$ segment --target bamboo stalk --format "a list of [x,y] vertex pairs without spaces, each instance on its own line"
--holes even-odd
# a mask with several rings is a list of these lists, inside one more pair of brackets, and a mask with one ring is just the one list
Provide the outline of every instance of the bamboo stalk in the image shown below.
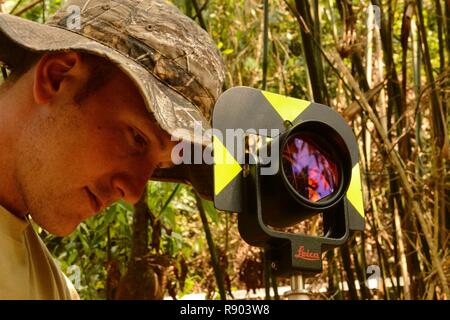
[[[393,14],[391,4],[389,0],[388,5],[388,20],[387,22],[383,11],[381,11],[380,22],[380,30],[379,28],[382,47],[384,53],[383,57],[385,61],[384,62],[386,69],[386,75],[388,82],[387,86],[388,96],[388,107],[392,110],[400,110],[401,106],[401,91],[396,70],[395,65],[393,58],[394,56],[393,52],[392,35],[393,26],[392,25],[392,16]],[[372,4],[378,6],[382,10],[383,8],[378,0],[372,0]]]
[[165,202],[160,211],[158,215],[158,217],[162,215],[162,214],[166,209],[171,202],[172,201],[179,190],[180,188],[180,184],[177,184]]
[[[17,1],[14,7],[10,10],[9,14],[14,14],[15,10],[18,8],[23,1],[24,0],[21,0]],[[4,2],[3,0],[1,1]]]
[[[370,296],[370,292],[366,284],[367,279],[366,274],[366,269],[365,242],[365,234],[361,234],[361,244],[359,250],[353,250],[353,258],[355,266],[356,273],[360,284],[361,296],[363,300],[367,300],[371,298]],[[356,244],[356,239],[354,240],[355,244]]]
[[47,11],[46,1],[44,0],[42,2],[42,22],[45,23],[46,21],[46,9]]
[[[417,33],[417,28],[416,23],[414,18],[411,24],[412,50],[413,76],[415,100],[420,102],[421,82],[421,60],[420,45]],[[422,118],[422,112],[416,112],[416,127],[415,134],[416,142],[419,148],[422,148],[422,138],[421,134]],[[416,181],[421,181],[423,173],[423,167],[421,163],[420,158],[417,158],[420,160],[416,162],[417,173],[416,176]]]
[[45,0],[37,0],[33,2],[19,11],[13,15],[20,16],[33,8],[37,5],[44,1]]
[[[366,66],[365,75],[368,87],[371,88],[372,86],[372,78],[373,74],[372,67],[373,63],[372,58],[373,33],[375,17],[372,10],[368,10],[367,24],[368,30],[367,29],[366,50],[365,54],[366,58]],[[364,125],[362,126],[363,132],[364,150],[367,161],[366,162],[366,167],[367,173],[370,169],[371,157],[371,135],[366,135],[365,129],[368,127]],[[367,117],[363,114],[363,118]],[[368,120],[364,119],[363,121],[365,122]]]
[[[435,82],[431,62],[427,38],[427,34],[424,22],[422,0],[416,0],[417,8],[419,36],[422,46],[421,45],[425,70],[428,82],[431,86],[430,96],[431,98],[432,112],[433,126],[434,138],[436,141],[439,148],[449,147],[446,125],[443,110],[437,92],[438,89]],[[444,152],[443,148],[440,152]]]
[[368,84],[369,87],[373,86],[372,85],[372,79],[373,73],[372,69],[373,61],[372,63],[373,41],[373,33],[375,16],[372,10],[368,10],[367,25],[368,26],[366,42],[366,48],[365,52],[366,60],[366,77]]
[[197,0],[191,0],[196,13],[196,18],[197,16],[200,26],[205,30],[207,30],[207,27],[202,15],[202,10],[198,4]]
[[[375,33],[376,61],[376,66],[378,81],[378,83],[384,82],[385,77],[384,79],[383,72],[384,67],[383,58],[384,60],[381,41],[381,35],[378,29]],[[387,108],[386,103],[386,91],[383,86],[381,89],[379,101],[379,111],[378,116],[379,114],[381,124],[385,131],[387,131],[387,123],[388,119],[386,113]]]
[[274,49],[278,48],[279,46],[284,53],[284,59],[283,63],[279,57],[278,50],[276,50],[277,54],[278,55],[276,55],[280,70],[279,72],[281,75],[284,91],[284,95],[289,95],[290,94],[288,88],[288,82],[286,78],[285,71],[285,67],[288,63],[290,56],[289,51],[278,38],[273,37],[274,41]]
[[185,11],[186,15],[190,17],[194,20],[196,17],[197,16],[193,17],[192,12],[193,7],[192,2],[191,0],[186,0],[184,1],[185,3]]
[[[391,219],[394,226],[393,239],[393,245],[392,249],[394,254],[395,278],[396,277],[395,287],[398,293],[402,292],[400,285],[401,268],[401,264],[399,259],[400,255],[399,244],[399,239],[395,222],[395,213],[400,209],[395,205],[399,203],[396,200],[396,196],[398,192],[397,184],[390,179],[389,183],[388,200],[389,208],[393,209],[392,210]],[[394,174],[390,167],[388,171],[391,178]],[[397,297],[400,298],[400,293]]]
[[[440,66],[440,73],[444,72],[445,66],[445,58],[444,51],[445,47],[444,36],[444,32],[443,28],[445,27],[443,14],[441,4],[439,0],[435,0],[434,2],[436,10],[437,27],[438,35],[438,47]],[[445,104],[445,101],[443,101],[443,104]]]
[[213,267],[217,285],[219,290],[220,295],[222,300],[227,300],[223,277],[220,266],[215,245],[206,215],[201,198],[200,197],[197,192],[194,192],[196,200],[197,207],[199,211],[208,245],[210,253],[212,265]]
[[[391,295],[386,285],[386,279],[388,278],[389,268],[386,264],[387,263],[382,246],[382,238],[380,234],[378,233],[379,227],[379,226],[374,218],[371,227],[371,229],[376,245],[377,254],[378,258],[378,262],[381,270],[382,276],[382,284],[385,297],[385,299],[389,300],[391,299]],[[369,225],[372,219],[368,219]],[[392,279],[392,275],[390,275],[391,280]]]
[[[361,262],[360,272],[358,274],[358,269],[356,269],[358,278],[360,282],[362,296],[363,300],[370,299],[370,292],[366,285],[366,270],[365,247],[365,234],[361,234],[362,244],[360,252]],[[375,201],[375,197],[372,197],[371,193],[372,187],[371,189],[370,175],[362,173],[365,180],[365,182],[362,187],[363,187],[363,195],[368,195],[364,197],[365,203],[369,203],[369,210],[373,215],[377,215],[377,209]],[[365,169],[365,173],[369,172],[368,168],[367,157],[368,147],[359,145],[360,153],[364,156],[361,158],[362,166]],[[355,255],[355,264],[358,261],[356,253]],[[365,139],[363,139],[363,143],[367,143]],[[373,232],[377,232],[376,229],[372,229]]]
[[269,260],[265,249],[261,249],[261,255],[264,269],[263,270],[264,285],[265,291],[265,297],[266,301],[271,299],[270,292],[271,281],[270,272],[271,269]]
[[311,83],[313,84],[312,89],[314,96],[314,101],[320,103],[328,105],[328,97],[323,79],[323,74],[324,74],[320,56],[316,54],[313,42],[320,38],[313,33],[314,27],[315,24],[311,15],[309,2],[305,0],[296,0],[296,6],[299,17],[304,23],[300,25],[304,55],[306,60]]
[[[410,3],[405,4],[402,25],[401,41],[402,47],[402,88],[399,87],[393,56],[392,29],[396,3],[388,2],[388,15],[386,23],[383,13],[381,17],[382,27],[380,31],[387,69],[388,83],[388,108],[386,124],[388,139],[392,139],[391,132],[391,128],[395,129],[397,136],[397,143],[393,143],[392,148],[398,143],[399,150],[399,159],[403,167],[411,156],[410,131],[406,116],[408,111],[408,106],[406,98],[407,86],[407,57],[408,41],[410,29],[410,23],[412,12],[412,7]],[[390,197],[391,203],[395,202],[397,205],[397,209],[392,205],[393,211],[392,216],[394,220],[397,213],[400,215],[402,222],[396,229],[394,236],[397,242],[395,253],[396,264],[400,266],[400,272],[404,274],[408,269],[412,268],[412,264],[408,262],[415,257],[408,255],[407,261],[404,259],[407,252],[412,252],[411,248],[404,244],[404,238],[399,236],[399,232],[405,224],[407,230],[409,230],[410,221],[410,217],[404,209],[403,197],[400,192],[400,186],[399,186],[394,173],[395,171],[389,170],[391,192]],[[408,289],[404,291],[405,298],[410,299],[411,297],[408,284]],[[399,273],[397,273],[397,286],[399,289]],[[395,123],[391,126],[391,117]],[[405,283],[409,283],[409,279],[404,279]],[[387,25],[388,30],[383,29]]]
[[148,252],[148,237],[149,219],[147,199],[148,195],[148,186],[147,186],[139,201],[135,206],[135,211],[133,217],[133,235],[132,244],[131,259],[138,258],[145,256]]
[[327,56],[327,60],[331,62],[331,63],[347,81],[348,85],[355,94],[356,98],[361,104],[363,110],[367,112],[377,131],[382,141],[388,156],[397,172],[401,183],[408,197],[412,202],[412,208],[418,219],[421,227],[423,229],[425,238],[431,252],[430,252],[433,263],[437,271],[446,296],[450,296],[449,290],[436,247],[433,245],[432,234],[428,224],[422,212],[422,209],[415,199],[414,197],[414,193],[407,177],[398,154],[392,147],[391,143],[379,120],[376,116],[371,107],[360,90],[356,82],[338,55],[333,53],[325,53]]
[[343,300],[344,296],[343,295],[343,288],[341,288],[341,284],[342,284],[344,280],[341,273],[339,272],[340,270],[336,257],[336,253],[337,249],[334,249],[335,252],[333,253],[334,257],[331,261],[332,264],[333,276],[335,280],[334,282],[335,284],[336,290],[337,291],[333,292],[333,297],[337,295],[337,299],[342,300]]
[[[395,230],[396,236],[398,240],[398,249],[400,257],[400,268],[403,279],[403,289],[404,299],[409,300],[411,299],[410,284],[410,278],[408,270],[406,256],[402,230],[401,226],[400,217],[397,210],[394,210],[394,216]],[[397,285],[399,286],[399,282]]]
[[326,252],[327,270],[328,287],[328,291],[331,295],[332,294],[338,290],[336,286],[336,282],[334,280],[334,272],[332,264],[333,264],[334,254],[334,250],[329,250]]
[[[440,63],[440,74],[444,73],[446,64],[444,50],[445,50],[444,29],[445,27],[444,18],[440,1],[436,0],[434,2],[436,9],[437,20],[438,36],[438,40]],[[447,221],[446,223],[447,218],[445,212],[445,192],[443,187],[445,174],[442,174],[439,185],[440,185],[439,192],[438,203],[440,198],[443,201],[439,207],[439,216],[440,220],[438,233],[440,234],[440,241],[443,247],[445,246],[447,237],[447,227],[446,229]],[[446,98],[447,94],[444,89],[439,91],[441,91],[440,95],[442,104],[442,108],[445,122],[445,115],[447,115],[448,102]],[[447,0],[447,7],[449,4]],[[448,29],[446,33],[450,32]],[[448,37],[447,39],[449,42],[450,40]],[[448,83],[450,86],[450,79]],[[445,170],[444,166],[442,169]]]
[[[401,205],[402,201],[402,200],[399,193],[396,193],[396,198],[398,205]],[[391,101],[399,103],[398,102],[398,99],[397,101],[395,98]],[[394,185],[393,185],[395,189],[399,189],[395,186],[396,184],[396,182],[394,182]],[[394,75],[396,78],[395,74],[395,70],[394,68],[392,73],[394,74]],[[400,159],[397,159],[397,160],[400,164],[401,166],[401,162]],[[392,149],[391,149],[387,151],[389,152],[387,153],[390,153]],[[391,64],[392,66],[392,63]],[[392,90],[391,91],[392,93]],[[404,257],[404,254],[403,255]]]
[[[450,4],[448,0],[446,0],[444,5],[445,7],[445,18],[446,32],[445,30],[446,35],[445,40],[446,38],[445,44],[446,42],[447,56],[447,60],[450,61]],[[450,84],[450,79],[446,82],[449,84]]]
[[263,71],[262,80],[262,89],[265,90],[267,89],[267,78],[268,56],[268,46],[269,38],[268,40],[269,30],[269,5],[268,0],[264,0],[264,10],[263,31],[263,52],[262,73]]
[[344,244],[341,248],[341,256],[343,264],[343,265],[346,275],[350,298],[353,300],[359,300],[355,284],[355,279],[353,271],[351,267],[352,262],[351,261],[349,246],[348,244]]
[[[402,54],[402,71],[401,104],[401,108],[399,111],[398,117],[400,117],[407,114],[408,110],[407,95],[407,85],[408,81],[407,66],[408,47],[411,29],[411,21],[413,13],[413,7],[412,3],[405,4],[402,22],[401,38]],[[400,152],[399,152],[402,159],[408,159],[411,155],[411,147],[409,129],[408,119],[405,115],[400,122],[400,131],[404,129],[405,138],[401,140],[399,146]]]
[[330,13],[330,20],[333,33],[334,43],[338,43],[338,38],[337,23],[334,15],[334,11],[332,5],[332,0],[328,0],[327,4],[329,13]]

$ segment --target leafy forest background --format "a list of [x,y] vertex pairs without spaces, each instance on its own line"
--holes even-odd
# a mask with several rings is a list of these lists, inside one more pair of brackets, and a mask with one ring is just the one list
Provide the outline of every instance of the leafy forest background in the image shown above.
[[[226,87],[245,85],[328,105],[342,114],[354,131],[358,139],[366,218],[366,231],[353,237],[347,245],[326,254],[323,273],[306,280],[317,299],[449,299],[450,259],[448,245],[450,180],[449,171],[450,39],[450,0],[383,1],[331,0],[270,0],[267,19],[268,37],[264,36],[264,0],[174,0],[174,4],[210,33],[221,52],[227,67]],[[65,238],[54,237],[39,228],[39,233],[77,289],[82,299],[162,299],[165,295],[180,298],[189,293],[204,292],[206,299],[231,298],[234,290],[263,288],[272,279],[266,275],[261,250],[247,245],[238,235],[236,215],[216,211],[211,202],[200,200],[189,186],[149,181],[146,194],[136,207],[120,202],[80,225],[76,232]],[[2,10],[41,23],[61,5],[60,0],[7,0],[2,3]],[[366,284],[374,269],[380,272],[375,288]],[[289,283],[277,278],[270,286],[276,289]]]

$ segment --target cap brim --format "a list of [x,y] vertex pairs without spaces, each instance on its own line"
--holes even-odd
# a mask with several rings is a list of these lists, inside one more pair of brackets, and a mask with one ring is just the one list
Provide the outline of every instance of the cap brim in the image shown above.
[[[175,138],[206,146],[210,143],[210,138],[202,134],[210,128],[210,124],[198,108],[185,98],[160,81],[141,65],[117,51],[89,38],[64,29],[34,22],[8,14],[0,14],[0,60],[14,66],[15,63],[20,63],[20,49],[36,52],[54,52],[70,50],[80,51],[97,55],[107,59],[116,65],[133,81],[143,97],[148,110],[152,113],[162,129],[169,133]],[[192,184],[196,190],[204,196],[211,195],[212,185],[212,169],[205,165],[180,165],[170,169],[163,169],[158,171],[153,178],[160,180],[178,181]],[[195,126],[202,129],[198,132],[194,131]],[[211,176],[203,174],[206,169]],[[176,178],[177,173],[181,178]],[[197,174],[201,178],[196,178]]]

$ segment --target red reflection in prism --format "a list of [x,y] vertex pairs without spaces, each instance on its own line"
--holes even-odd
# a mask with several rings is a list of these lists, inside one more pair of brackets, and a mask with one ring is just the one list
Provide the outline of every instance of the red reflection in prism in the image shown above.
[[309,133],[302,132],[290,137],[283,150],[282,158],[283,160],[283,169],[288,180],[291,185],[300,195],[313,202],[318,201],[330,195],[337,190],[339,183],[339,177],[336,163],[331,158],[327,152],[315,142],[314,135]]

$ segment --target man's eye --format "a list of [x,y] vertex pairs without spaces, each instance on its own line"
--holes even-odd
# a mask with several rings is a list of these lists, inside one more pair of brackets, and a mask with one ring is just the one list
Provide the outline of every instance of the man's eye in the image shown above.
[[141,148],[145,148],[147,144],[147,140],[137,131],[138,130],[132,129],[133,138],[135,142]]

